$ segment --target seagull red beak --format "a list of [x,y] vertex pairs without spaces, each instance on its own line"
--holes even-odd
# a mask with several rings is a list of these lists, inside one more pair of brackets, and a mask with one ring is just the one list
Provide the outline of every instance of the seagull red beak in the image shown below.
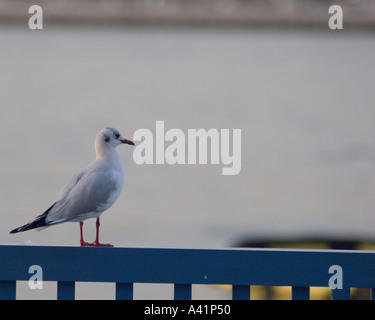
[[135,145],[131,140],[125,139],[124,140],[120,140],[122,143],[131,145]]

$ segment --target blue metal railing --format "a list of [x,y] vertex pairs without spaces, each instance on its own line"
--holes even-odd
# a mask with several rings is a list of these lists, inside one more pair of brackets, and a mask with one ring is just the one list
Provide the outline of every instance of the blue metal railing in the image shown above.
[[[375,298],[375,261],[375,252],[365,251],[321,250],[250,249],[226,249],[220,250],[198,249],[168,249],[122,248],[64,247],[42,246],[0,246],[0,299],[16,299],[16,280],[30,280],[29,268],[35,264],[43,269],[43,281],[57,281],[57,299],[75,299],[75,281],[102,282],[116,282],[116,299],[133,299],[133,283],[174,283],[174,299],[191,299],[192,284],[232,284],[232,299],[246,300],[250,298],[250,285],[281,286],[292,286],[292,299],[309,299],[310,287],[328,287],[330,279],[335,276],[343,286],[332,291],[332,299],[350,299],[350,288],[371,288],[372,298]],[[342,270],[339,275],[329,271],[332,265]]]

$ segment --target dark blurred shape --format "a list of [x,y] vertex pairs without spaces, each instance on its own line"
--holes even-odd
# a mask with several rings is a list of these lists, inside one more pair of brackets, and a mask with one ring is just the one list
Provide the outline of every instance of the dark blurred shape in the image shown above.
[[308,236],[292,237],[288,238],[283,236],[277,238],[273,237],[263,238],[244,238],[235,242],[233,246],[236,247],[263,248],[287,248],[310,249],[333,249],[352,250],[371,249],[375,249],[375,239],[364,239],[352,237],[338,236]]

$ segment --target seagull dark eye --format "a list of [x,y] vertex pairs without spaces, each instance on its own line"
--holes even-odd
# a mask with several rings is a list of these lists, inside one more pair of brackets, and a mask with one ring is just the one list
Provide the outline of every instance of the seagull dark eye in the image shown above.
[[114,136],[117,140],[120,136],[119,133],[115,133]]

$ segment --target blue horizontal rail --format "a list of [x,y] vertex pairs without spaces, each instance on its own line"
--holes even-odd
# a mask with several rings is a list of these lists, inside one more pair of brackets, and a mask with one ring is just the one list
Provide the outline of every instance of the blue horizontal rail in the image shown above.
[[[28,281],[31,275],[29,271],[30,266],[37,265],[43,269],[43,281],[57,281],[57,299],[75,299],[75,282],[116,282],[116,299],[133,299],[133,283],[167,283],[174,284],[174,299],[192,299],[192,284],[221,284],[232,285],[232,298],[246,300],[250,298],[250,285],[281,286],[292,286],[292,299],[309,299],[309,287],[328,287],[332,284],[343,287],[332,290],[332,299],[350,299],[350,288],[375,288],[375,252],[365,251],[321,250],[250,249],[174,249],[75,247],[33,246],[0,246],[0,299],[16,299],[16,280]],[[332,272],[332,266],[341,272]]]

